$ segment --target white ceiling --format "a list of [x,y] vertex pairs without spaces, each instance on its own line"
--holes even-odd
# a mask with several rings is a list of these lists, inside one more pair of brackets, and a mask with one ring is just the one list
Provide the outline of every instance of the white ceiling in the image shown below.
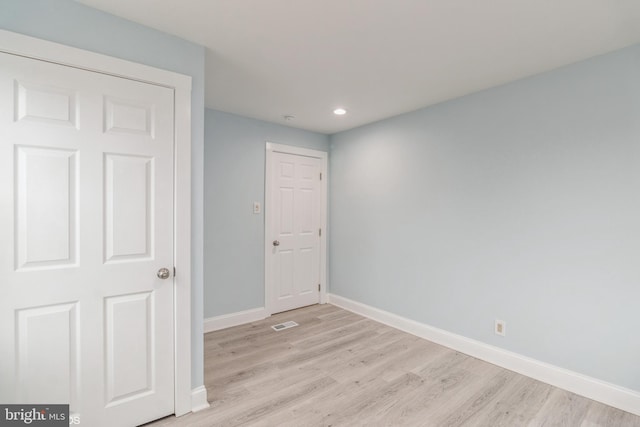
[[[535,74],[640,42],[640,0],[149,0],[78,0],[88,5],[206,46],[206,105],[211,108],[277,123],[330,134]],[[346,107],[348,114],[342,117],[334,116],[331,111],[338,106]],[[295,120],[285,121],[283,115],[294,115]]]

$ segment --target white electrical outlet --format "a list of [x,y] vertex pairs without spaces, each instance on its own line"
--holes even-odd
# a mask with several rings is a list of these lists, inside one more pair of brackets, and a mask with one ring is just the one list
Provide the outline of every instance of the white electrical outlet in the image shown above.
[[253,201],[253,213],[256,214],[260,214],[261,212],[261,206],[260,202],[255,201],[254,203]]
[[502,320],[496,319],[495,322],[494,330],[495,334],[502,336],[506,336],[506,322]]

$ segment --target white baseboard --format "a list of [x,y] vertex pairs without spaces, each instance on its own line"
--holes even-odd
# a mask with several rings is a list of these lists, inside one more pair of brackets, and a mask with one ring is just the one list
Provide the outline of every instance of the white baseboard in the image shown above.
[[261,320],[268,317],[267,310],[263,307],[260,308],[252,309],[234,313],[208,318],[204,320],[204,333],[206,333],[230,327]]
[[209,405],[207,397],[207,391],[205,386],[200,386],[193,389],[191,393],[192,412],[197,412],[209,408]]
[[632,390],[543,362],[478,341],[461,336],[366,305],[334,294],[329,294],[329,303],[387,325],[477,358],[540,381],[636,415],[640,415],[640,392]]

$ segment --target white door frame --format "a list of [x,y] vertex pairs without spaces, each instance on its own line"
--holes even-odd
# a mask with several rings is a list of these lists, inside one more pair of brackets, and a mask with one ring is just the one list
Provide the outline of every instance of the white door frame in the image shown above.
[[192,411],[191,394],[191,206],[191,77],[120,59],[3,30],[0,30],[0,51],[59,64],[171,88],[175,95],[174,194],[174,264],[177,273],[174,279],[174,352],[175,368],[174,411],[177,416]]
[[320,246],[319,250],[320,260],[320,303],[324,304],[327,300],[326,268],[327,252],[327,165],[328,156],[326,152],[293,146],[266,142],[265,187],[265,200],[264,205],[265,227],[265,237],[264,241],[265,255],[265,307],[266,315],[270,316],[273,312],[272,295],[273,297],[273,283],[271,283],[272,271],[272,264],[269,260],[271,255],[272,247],[270,237],[271,211],[271,206],[272,196],[271,192],[273,177],[272,179],[273,153],[282,153],[317,158],[321,160],[321,170],[322,178],[320,188],[320,225],[322,232],[320,238]]

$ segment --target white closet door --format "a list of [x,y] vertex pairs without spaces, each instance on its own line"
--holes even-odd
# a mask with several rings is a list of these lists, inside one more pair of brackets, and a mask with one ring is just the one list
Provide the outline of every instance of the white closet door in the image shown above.
[[[172,89],[12,55],[0,54],[0,340],[0,401],[7,403],[69,403],[72,414],[87,426],[131,426],[161,417],[174,412],[173,279],[173,188],[174,98]],[[169,274],[165,280],[158,277],[157,272],[165,267]]]
[[270,259],[272,276],[272,311],[275,313],[318,303],[320,294],[320,202],[321,198],[320,177],[322,163],[321,159],[277,152],[273,153],[271,169],[272,173],[271,203],[271,222],[272,250]]

